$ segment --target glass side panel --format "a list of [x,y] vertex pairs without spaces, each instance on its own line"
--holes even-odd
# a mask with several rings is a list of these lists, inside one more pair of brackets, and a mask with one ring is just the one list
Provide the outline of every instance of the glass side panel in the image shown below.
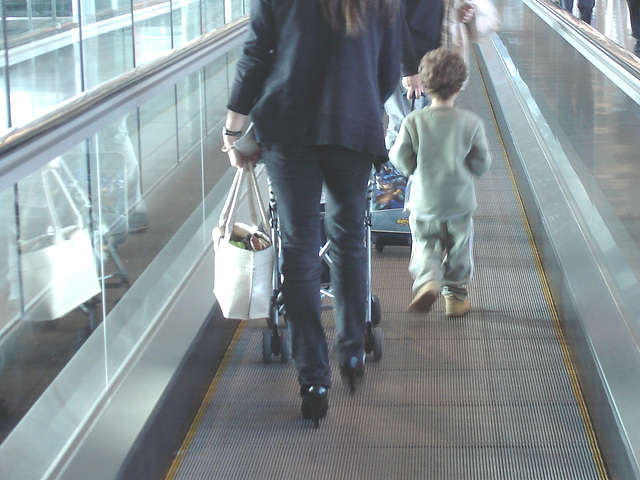
[[[151,0],[133,3],[133,19],[131,13],[132,3],[126,0],[99,0],[88,2],[81,0],[29,0],[24,2],[5,0],[5,20],[0,23],[0,28],[5,29],[8,45],[4,45],[4,33],[0,64],[0,113],[2,120],[0,128],[8,128],[23,125],[84,90],[92,88],[195,38],[224,25],[226,1],[229,21],[248,13],[248,3],[241,0],[189,0],[178,2]],[[9,90],[12,109],[7,105]],[[10,62],[5,66],[5,57]]]
[[178,138],[180,155],[180,160],[187,159],[194,153],[199,156],[199,152],[192,151],[199,146],[203,134],[205,109],[204,108],[204,87],[202,84],[202,72],[198,72],[181,81],[176,87],[177,103]]
[[172,15],[170,3],[164,3],[155,6],[151,6],[141,9],[137,9],[134,13],[135,49],[135,64],[140,65],[156,58],[174,47],[172,35]]
[[[1,239],[3,252],[1,264],[9,283],[0,288],[0,293],[8,302],[2,302],[3,327],[0,333],[0,418],[0,438],[4,439],[39,397],[48,384],[56,377],[96,327],[99,317],[96,307],[101,291],[98,265],[93,243],[90,192],[86,163],[69,164],[61,158],[56,158],[44,167],[23,179],[13,189],[3,192],[2,225]],[[104,382],[98,378],[90,381]]]
[[16,208],[16,195],[13,187],[0,192],[0,336],[19,318],[21,309],[19,287],[17,225],[18,218]]
[[133,39],[130,14],[122,14],[108,21],[95,22],[100,13],[86,17],[83,26],[82,44],[84,89],[88,90],[119,75],[134,68],[133,57]]
[[176,97],[175,88],[173,87],[159,97],[145,103],[138,109],[139,121],[138,131],[140,147],[140,155],[145,189],[152,190],[174,169],[178,162],[178,148],[176,132]]
[[203,21],[202,19],[204,33],[210,32],[224,25],[224,2],[221,1],[215,2],[206,1],[202,3],[202,11]]
[[636,277],[640,280],[640,194],[635,185],[640,172],[638,161],[638,126],[640,122],[640,107],[571,45],[519,2],[508,2],[509,8],[504,9],[504,18],[510,23],[499,34],[510,54],[519,75],[528,87],[536,105],[561,148],[566,159],[557,159],[560,165],[569,161],[573,173],[580,179],[590,205],[583,205],[586,211],[595,206]]
[[[186,256],[196,255],[210,243],[210,234],[202,229],[206,196],[230,168],[219,146],[230,77],[239,47],[132,110],[0,194],[0,458],[9,442],[23,438],[39,452],[37,460],[15,459],[22,469],[44,472],[84,421],[91,408],[109,390],[111,382],[157,318],[180,278],[163,274],[167,271],[187,272],[191,265],[183,252],[190,238],[197,234],[197,248]],[[88,89],[133,68],[134,44],[140,61],[151,59],[171,48],[171,16],[168,2],[136,3],[135,32],[123,1],[95,3],[95,12],[83,12],[82,45],[67,30],[22,49],[9,49],[12,125],[24,124],[78,93],[83,85]],[[179,26],[176,37],[185,40],[198,34],[198,19]],[[222,1],[202,4],[202,11],[214,12],[213,21],[221,21]],[[200,10],[197,2],[183,4],[173,22]],[[0,84],[7,93],[5,69]],[[42,478],[39,474],[20,478]],[[49,419],[51,410],[58,414]]]
[[6,76],[7,72],[6,67],[6,46],[4,32],[5,34],[5,22],[0,22],[0,89],[0,108],[0,136],[5,130],[5,129],[10,127],[10,123],[8,113],[7,89]]
[[183,1],[174,3],[173,20],[174,30],[174,45],[179,46],[191,40],[200,36],[205,32],[203,28],[201,14],[202,4],[198,1]]
[[[43,45],[39,48],[35,48],[24,54],[17,52],[9,52],[9,68],[11,119],[12,126],[20,126],[45,113],[60,103],[81,92],[81,71],[78,67],[80,63],[80,54],[79,49],[72,45],[65,45],[58,48],[53,45]],[[47,71],[47,76],[41,73]]]

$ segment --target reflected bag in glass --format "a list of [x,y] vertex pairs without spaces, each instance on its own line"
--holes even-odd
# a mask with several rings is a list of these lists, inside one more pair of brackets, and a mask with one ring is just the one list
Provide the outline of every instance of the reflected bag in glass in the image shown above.
[[[270,225],[260,193],[253,165],[249,164],[243,168],[237,170],[232,186],[220,216],[218,226],[212,230],[212,238],[215,252],[214,263],[214,293],[225,317],[236,319],[263,319],[269,317],[272,291],[274,252],[269,236],[264,232]],[[239,201],[243,191],[247,192],[251,216],[252,225],[234,221]]]
[[[47,234],[21,242],[22,279],[24,287],[24,300],[26,316],[30,320],[37,321],[52,320],[62,317],[99,293],[101,289],[96,266],[96,262],[89,233],[84,227],[82,216],[56,168],[47,168],[40,174],[47,207],[51,220],[51,226]],[[62,228],[58,211],[63,205],[68,207],[75,218],[75,224]],[[55,182],[61,195],[53,198],[51,182]]]

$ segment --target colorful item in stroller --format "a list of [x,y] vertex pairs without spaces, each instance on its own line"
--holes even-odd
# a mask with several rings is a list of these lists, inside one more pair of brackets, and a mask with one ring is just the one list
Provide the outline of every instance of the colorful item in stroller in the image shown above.
[[389,162],[385,162],[378,171],[373,170],[372,177],[373,191],[371,197],[371,239],[377,251],[381,252],[385,245],[411,245],[411,239],[409,220],[409,212],[404,209],[406,200],[408,200],[409,186],[410,182]]

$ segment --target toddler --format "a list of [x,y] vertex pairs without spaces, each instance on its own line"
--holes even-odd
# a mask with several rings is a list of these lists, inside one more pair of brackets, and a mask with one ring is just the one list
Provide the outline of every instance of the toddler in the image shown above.
[[473,268],[472,251],[473,228],[472,214],[477,205],[473,178],[485,174],[491,163],[483,122],[475,113],[454,107],[455,101],[467,77],[467,68],[462,57],[453,50],[438,48],[427,53],[420,62],[419,75],[423,87],[432,100],[431,106],[411,112],[404,120],[397,139],[389,155],[392,164],[407,177],[413,175],[411,195],[408,204],[410,212],[409,220],[412,236],[412,249],[409,270],[414,280],[412,288],[414,296],[408,309],[428,312],[441,293],[445,296],[445,310],[447,316],[459,317],[471,311],[466,287],[471,280]]

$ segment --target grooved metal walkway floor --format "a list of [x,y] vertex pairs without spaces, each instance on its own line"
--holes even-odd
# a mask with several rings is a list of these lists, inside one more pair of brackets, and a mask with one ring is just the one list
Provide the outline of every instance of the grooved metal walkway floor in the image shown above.
[[[494,162],[488,174],[477,183],[479,206],[475,215],[475,274],[470,289],[471,314],[459,320],[445,317],[443,300],[438,301],[428,316],[407,312],[411,281],[407,270],[409,248],[386,246],[383,252],[373,252],[373,291],[381,298],[384,354],[380,363],[368,358],[365,381],[352,397],[335,373],[328,416],[317,430],[301,418],[296,376],[292,365],[261,363],[261,322],[244,324],[209,395],[168,477],[172,479],[445,479],[555,479],[582,480],[606,478],[600,455],[575,387],[574,374],[565,362],[564,342],[559,336],[502,151],[477,68],[472,68],[470,84],[458,100],[458,106],[475,111],[484,118]],[[325,312],[326,328],[331,338],[333,331],[332,312]]]

